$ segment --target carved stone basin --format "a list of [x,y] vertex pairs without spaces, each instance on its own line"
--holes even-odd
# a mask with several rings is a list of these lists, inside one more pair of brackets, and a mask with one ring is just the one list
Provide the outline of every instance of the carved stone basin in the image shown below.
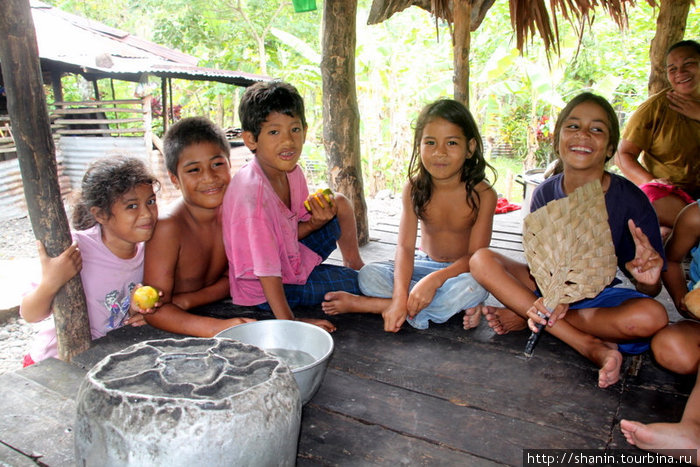
[[186,338],[157,340],[142,342],[105,358],[88,372],[79,390],[75,431],[76,464],[81,465],[120,466],[166,465],[171,466],[295,465],[301,415],[300,391],[288,367],[275,357],[256,347],[227,339]]

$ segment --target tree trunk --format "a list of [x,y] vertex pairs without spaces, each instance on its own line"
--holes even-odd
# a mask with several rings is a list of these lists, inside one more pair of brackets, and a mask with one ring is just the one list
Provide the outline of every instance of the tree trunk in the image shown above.
[[369,234],[366,204],[364,198],[359,136],[359,113],[355,85],[356,5],[356,0],[324,0],[322,41],[323,55],[321,66],[323,89],[324,146],[327,154],[331,188],[342,193],[350,199],[354,204],[359,244],[364,245],[369,241]]
[[[26,200],[35,237],[44,244],[49,256],[57,256],[69,246],[72,241],[66,214],[62,203],[58,181],[55,154],[55,148],[51,133],[38,55],[36,36],[28,0],[5,0],[0,18],[0,59],[7,96],[8,108],[22,176]],[[55,297],[52,307],[58,340],[59,359],[67,360],[90,347],[91,336],[86,304],[80,276],[78,274],[66,284]]]
[[454,0],[453,5],[454,32],[453,35],[453,54],[454,74],[453,79],[454,95],[454,99],[461,102],[468,108],[469,104],[469,61],[471,33],[471,3],[467,0]]
[[675,43],[683,39],[690,6],[692,0],[662,0],[660,5],[655,35],[651,43],[650,50],[651,70],[649,79],[648,90],[650,96],[670,86],[667,80],[666,71],[666,53],[669,47]]

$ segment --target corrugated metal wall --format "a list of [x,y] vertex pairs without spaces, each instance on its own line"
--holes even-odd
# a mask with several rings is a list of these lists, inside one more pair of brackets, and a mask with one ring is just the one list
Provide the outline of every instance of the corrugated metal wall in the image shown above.
[[[59,182],[64,199],[73,190],[79,189],[83,175],[91,162],[97,158],[119,155],[127,155],[143,159],[152,169],[161,184],[161,189],[158,195],[158,202],[163,207],[170,201],[179,197],[180,193],[171,183],[161,154],[158,150],[147,151],[143,137],[100,137],[78,136],[62,136],[57,145],[57,155]],[[18,161],[18,159],[0,161],[0,221],[28,216]],[[232,175],[254,156],[245,146],[231,148]]]
[[[117,155],[127,155],[143,159],[147,164],[152,165],[147,153],[143,137],[64,137],[60,138],[57,147],[57,158],[59,183],[64,199],[71,191],[79,188],[85,171],[90,163],[95,159]],[[6,161],[0,161],[0,221],[28,216],[18,159],[13,159]]]
[[70,180],[72,187],[79,188],[86,169],[92,161],[104,157],[121,155],[139,158],[150,164],[143,137],[112,137],[62,136],[59,141],[58,149],[64,161],[64,169]]
[[0,209],[0,220],[5,220],[23,217],[26,215],[26,206],[18,160],[13,158],[12,160],[0,161],[0,205],[3,209]]
[[[28,215],[19,165],[19,161],[15,158],[10,160],[0,161],[0,220],[6,220],[20,218]],[[57,158],[57,169],[60,189],[61,193],[64,198],[71,192],[71,182],[64,172],[62,157],[58,153]]]

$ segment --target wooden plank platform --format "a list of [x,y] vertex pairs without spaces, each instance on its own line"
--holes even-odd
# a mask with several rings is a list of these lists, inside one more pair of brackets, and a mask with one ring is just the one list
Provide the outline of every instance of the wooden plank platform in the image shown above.
[[[333,335],[336,347],[324,381],[318,393],[303,409],[297,465],[522,465],[524,449],[587,449],[604,450],[629,448],[619,430],[620,417],[649,421],[679,421],[693,379],[678,377],[658,367],[647,354],[643,356],[641,369],[635,374],[628,374],[631,358],[624,359],[622,381],[606,390],[597,388],[597,368],[569,348],[546,334],[530,360],[522,355],[528,332],[496,336],[483,321],[478,328],[465,332],[461,327],[461,314],[446,323],[419,332],[406,324],[398,334],[384,333],[379,315],[345,315],[331,318],[339,329]],[[0,460],[12,465],[73,465],[72,427],[77,389],[87,369],[107,355],[142,340],[166,337],[170,334],[148,327],[120,329],[95,342],[92,348],[68,363],[52,359],[20,371],[0,376]],[[397,222],[382,222],[372,226],[373,241],[361,252],[366,262],[393,258]],[[519,239],[520,224],[518,212],[495,217],[494,246],[515,256],[523,254]],[[228,305],[209,308],[209,313],[254,315]],[[320,308],[297,310],[298,315],[322,317]],[[667,296],[661,299],[672,308]]]

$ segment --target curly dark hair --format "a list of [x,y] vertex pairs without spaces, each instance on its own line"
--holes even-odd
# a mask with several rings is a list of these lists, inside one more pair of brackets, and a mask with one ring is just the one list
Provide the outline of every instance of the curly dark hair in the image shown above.
[[413,149],[408,171],[411,188],[411,198],[415,214],[419,219],[423,219],[426,206],[431,197],[433,187],[431,175],[424,167],[420,155],[420,147],[424,129],[426,125],[436,119],[440,118],[456,125],[461,128],[468,142],[473,139],[477,144],[472,157],[465,159],[462,169],[460,180],[465,183],[467,194],[466,200],[471,209],[478,210],[480,201],[479,193],[475,189],[475,185],[486,179],[486,167],[490,169],[495,179],[497,175],[495,169],[486,162],[483,153],[483,143],[477,126],[470,111],[460,102],[450,99],[439,99],[423,108],[415,124]]
[[565,121],[576,106],[585,102],[592,102],[596,104],[604,110],[610,122],[610,129],[609,144],[612,148],[610,155],[606,156],[606,162],[610,160],[616,152],[620,137],[620,129],[618,117],[610,103],[604,97],[588,92],[584,92],[574,97],[564,108],[560,113],[555,124],[553,139],[553,149],[556,155],[559,156],[559,148],[560,134]]
[[108,216],[112,215],[112,205],[128,191],[141,184],[151,185],[157,190],[160,186],[159,182],[142,160],[134,157],[117,156],[99,159],[90,164],[83,178],[78,201],[73,205],[72,220],[73,227],[78,230],[85,230],[95,225],[97,221],[90,211],[91,207],[95,207]]
[[217,145],[221,148],[227,159],[230,157],[230,145],[223,130],[207,118],[203,117],[188,117],[180,120],[168,129],[163,141],[165,162],[167,170],[172,174],[177,176],[177,166],[183,150],[193,144],[208,142]]
[[259,82],[252,85],[246,90],[239,105],[239,116],[243,130],[252,133],[257,141],[263,123],[271,113],[276,112],[301,120],[303,127],[307,129],[307,123],[305,117],[305,111],[303,99],[295,87],[288,83],[280,81],[273,81],[269,82]]

